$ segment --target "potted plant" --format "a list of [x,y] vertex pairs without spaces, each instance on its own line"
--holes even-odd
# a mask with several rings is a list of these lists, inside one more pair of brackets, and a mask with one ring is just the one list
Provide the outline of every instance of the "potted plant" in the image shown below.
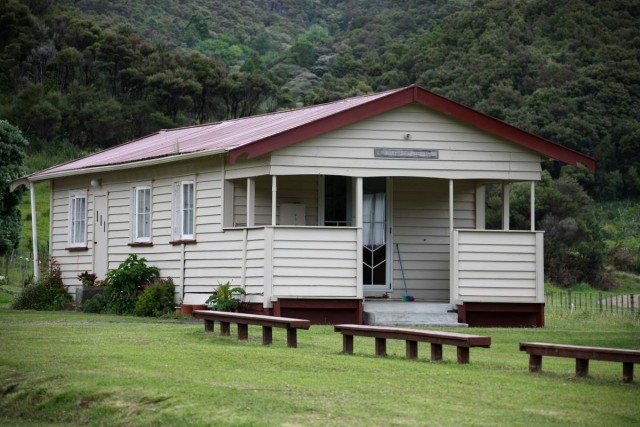
[[78,280],[81,282],[82,286],[76,289],[76,302],[80,307],[85,302],[92,298],[96,295],[104,293],[104,287],[101,287],[102,282],[97,280],[97,276],[95,274],[85,271],[77,276]]
[[219,284],[218,288],[214,292],[206,301],[206,303],[212,310],[232,312],[237,310],[241,302],[240,300],[233,295],[246,295],[244,288],[234,287],[232,289],[230,281],[223,284]]

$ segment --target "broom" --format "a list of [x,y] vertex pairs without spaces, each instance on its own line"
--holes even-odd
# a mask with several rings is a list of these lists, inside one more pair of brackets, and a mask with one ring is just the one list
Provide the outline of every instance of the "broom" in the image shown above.
[[402,296],[402,301],[408,302],[409,301],[414,301],[415,299],[413,296],[408,293],[405,276],[399,246],[400,245],[396,243],[396,248],[400,265],[402,276],[405,293],[406,294]]

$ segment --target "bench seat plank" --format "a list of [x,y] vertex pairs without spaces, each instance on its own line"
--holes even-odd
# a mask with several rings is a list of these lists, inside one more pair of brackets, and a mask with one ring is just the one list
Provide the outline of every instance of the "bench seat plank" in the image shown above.
[[209,319],[219,321],[225,321],[225,319],[231,319],[235,323],[242,321],[248,324],[283,328],[287,327],[294,327],[298,329],[310,329],[310,320],[302,319],[250,314],[244,313],[224,312],[209,310],[194,310],[193,314],[195,318],[204,319]]
[[375,337],[375,356],[386,356],[386,339],[406,340],[406,359],[414,359],[418,358],[418,342],[431,342],[431,361],[442,361],[442,345],[452,345],[457,347],[457,361],[462,364],[469,363],[469,347],[491,347],[491,337],[437,331],[374,326],[350,324],[334,325],[334,331],[343,334],[343,352],[349,354],[353,353],[353,336]]
[[561,344],[530,342],[522,342],[520,345],[520,350],[529,353],[529,372],[539,372],[542,368],[542,357],[546,356],[570,358],[574,358],[576,362],[575,372],[577,377],[583,377],[588,375],[589,365],[590,360],[617,362],[623,363],[623,383],[631,383],[633,380],[633,365],[640,362],[640,350],[614,348],[582,346]]
[[363,325],[347,324],[335,325],[334,330],[338,332],[348,333],[357,336],[364,336],[386,338],[390,339],[413,340],[438,344],[459,346],[466,347],[482,347],[489,348],[491,344],[491,338],[487,336],[480,336],[457,333],[426,330],[409,329],[389,327],[379,327]]
[[530,342],[524,342],[520,344],[520,350],[532,354],[543,356],[550,356],[583,359],[606,361],[636,363],[640,363],[640,350],[623,349],[617,348],[595,347],[571,345]]
[[214,332],[214,321],[220,322],[220,336],[228,336],[230,333],[230,324],[235,322],[238,326],[238,340],[248,340],[248,325],[255,325],[262,326],[262,339],[263,345],[270,345],[272,342],[272,327],[283,328],[287,329],[287,343],[289,347],[297,348],[297,329],[310,329],[310,320],[302,319],[270,316],[230,312],[224,312],[209,310],[195,310],[193,314],[195,318],[203,319],[205,323],[204,328],[206,332]]

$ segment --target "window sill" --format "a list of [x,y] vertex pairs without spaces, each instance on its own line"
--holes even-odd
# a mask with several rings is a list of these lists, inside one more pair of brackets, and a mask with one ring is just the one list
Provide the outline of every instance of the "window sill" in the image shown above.
[[86,246],[82,247],[69,247],[65,248],[66,251],[71,252],[80,252],[87,251],[90,249]]
[[134,247],[152,247],[154,246],[152,242],[132,242],[127,244],[129,245],[127,246]]
[[189,240],[178,240],[170,241],[169,243],[174,246],[181,245],[189,245],[196,244],[198,240],[192,239]]

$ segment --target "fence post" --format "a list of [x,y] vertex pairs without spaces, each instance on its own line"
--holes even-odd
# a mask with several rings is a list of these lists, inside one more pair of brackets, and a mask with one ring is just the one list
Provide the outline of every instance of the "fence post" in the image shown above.
[[632,316],[635,314],[634,305],[634,295],[632,294],[630,294],[629,299],[630,300],[629,302],[630,312]]

